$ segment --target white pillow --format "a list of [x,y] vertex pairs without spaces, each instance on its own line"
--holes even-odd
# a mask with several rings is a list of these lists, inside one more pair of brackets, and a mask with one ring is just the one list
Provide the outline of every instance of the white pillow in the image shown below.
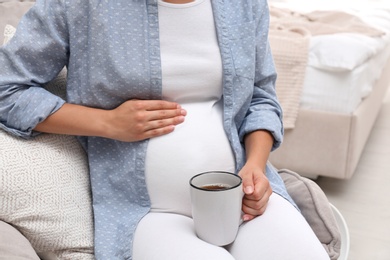
[[340,33],[336,34],[316,36],[311,38],[309,55],[308,60],[308,65],[318,69],[321,69],[331,71],[351,71],[368,60],[385,47],[384,40],[383,38],[377,37],[376,38],[367,36],[349,33]]
[[89,177],[86,154],[74,136],[42,134],[31,140],[25,140],[14,137],[0,130],[0,219],[16,227],[30,242],[40,257],[49,256],[54,259],[93,259],[93,221]]
[[385,33],[385,35],[374,37],[370,37],[366,35],[354,33],[342,33],[318,36],[312,37],[308,62],[309,66],[319,69],[331,71],[351,71],[384,50],[390,42],[390,10],[386,8],[374,8],[369,3],[365,8],[356,9],[351,8],[343,9],[358,17],[369,26]]
[[300,5],[290,1],[278,0],[271,0],[272,6],[292,11],[297,14],[304,13],[310,13],[314,11],[341,11],[349,13],[358,17],[365,23],[370,26],[386,33],[386,35],[379,37],[370,37],[362,34],[354,33],[339,33],[315,36],[311,37],[310,42],[310,48],[308,60],[308,66],[318,69],[327,71],[344,72],[352,71],[359,66],[375,55],[384,50],[386,46],[390,44],[390,9],[379,3],[375,7],[375,3],[364,1],[359,5],[360,8],[350,6],[350,3],[345,3],[345,1],[305,1],[305,5]]

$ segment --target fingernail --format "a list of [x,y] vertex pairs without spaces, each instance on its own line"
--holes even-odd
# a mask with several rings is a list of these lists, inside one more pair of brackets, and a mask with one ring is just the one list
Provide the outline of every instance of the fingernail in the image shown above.
[[244,191],[246,194],[250,194],[254,192],[252,191],[254,191],[252,186],[246,186],[244,190]]
[[243,221],[246,222],[244,221],[249,221],[250,217],[246,215],[243,216]]

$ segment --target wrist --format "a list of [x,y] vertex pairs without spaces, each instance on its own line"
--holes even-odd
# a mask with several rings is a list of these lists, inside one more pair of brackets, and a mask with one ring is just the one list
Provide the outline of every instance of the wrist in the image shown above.
[[113,119],[113,116],[111,110],[106,110],[101,109],[97,110],[95,123],[96,129],[96,136],[113,139],[115,135],[115,128],[114,128],[112,123]]
[[247,160],[246,162],[246,166],[247,168],[256,169],[261,171],[265,173],[266,165],[267,161],[265,161],[258,159],[255,159],[251,160]]

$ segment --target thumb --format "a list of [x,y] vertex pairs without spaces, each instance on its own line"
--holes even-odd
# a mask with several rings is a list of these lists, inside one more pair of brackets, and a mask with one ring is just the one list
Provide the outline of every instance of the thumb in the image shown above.
[[249,195],[253,193],[254,191],[254,184],[253,180],[252,175],[248,174],[244,174],[246,175],[242,176],[243,186],[243,190],[246,195]]

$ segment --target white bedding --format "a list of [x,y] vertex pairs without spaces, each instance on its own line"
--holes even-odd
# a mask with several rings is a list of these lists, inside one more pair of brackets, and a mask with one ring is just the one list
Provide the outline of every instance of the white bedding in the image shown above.
[[300,106],[301,108],[339,113],[351,113],[357,108],[360,103],[371,91],[376,81],[380,76],[386,63],[390,55],[390,44],[388,46],[352,70],[330,70],[322,69],[309,65],[306,70]]
[[[329,35],[313,36],[310,41],[310,47],[301,100],[300,107],[308,109],[339,113],[352,113],[364,98],[370,93],[375,82],[381,74],[382,70],[390,56],[390,7],[380,1],[369,2],[361,1],[356,2],[352,5],[345,5],[346,1],[337,3],[326,1],[326,4],[315,0],[305,2],[301,0],[287,0],[283,2],[274,0],[269,4],[278,7],[285,8],[299,12],[307,12],[315,10],[342,10],[353,14],[359,17],[368,24],[385,32],[384,36],[375,38],[351,33],[341,33]],[[354,6],[354,8],[347,7]]]

